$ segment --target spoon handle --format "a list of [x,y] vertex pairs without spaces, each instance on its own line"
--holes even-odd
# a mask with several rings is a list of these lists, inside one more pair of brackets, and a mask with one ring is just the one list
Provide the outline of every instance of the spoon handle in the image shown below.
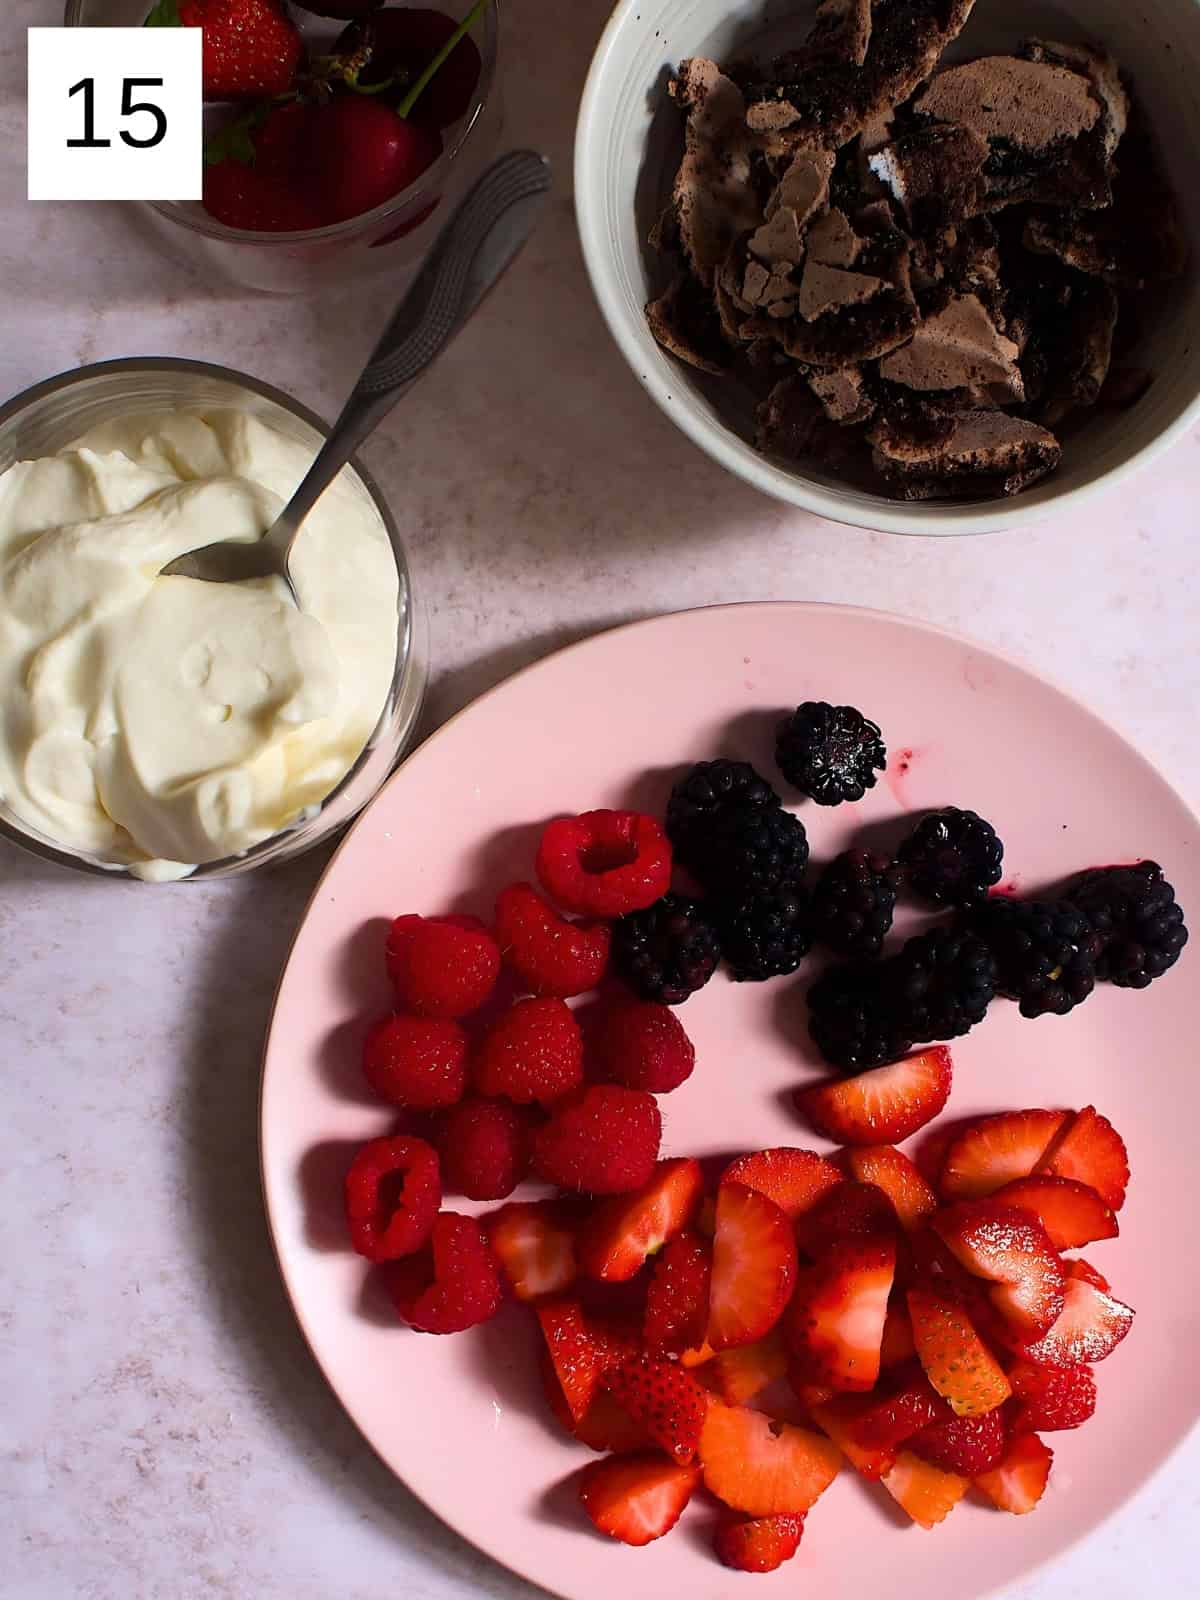
[[550,168],[544,157],[529,151],[514,151],[500,158],[483,174],[450,219],[390,321],[324,445],[268,537],[286,551],[307,514],[357,448],[459,332],[522,248],[539,220],[551,186]]

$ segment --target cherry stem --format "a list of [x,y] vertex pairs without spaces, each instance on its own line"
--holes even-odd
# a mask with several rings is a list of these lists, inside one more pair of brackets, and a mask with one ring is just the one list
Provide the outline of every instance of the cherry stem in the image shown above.
[[396,108],[399,115],[404,119],[409,116],[418,98],[463,38],[470,30],[486,8],[489,0],[476,0],[470,11],[420,75]]

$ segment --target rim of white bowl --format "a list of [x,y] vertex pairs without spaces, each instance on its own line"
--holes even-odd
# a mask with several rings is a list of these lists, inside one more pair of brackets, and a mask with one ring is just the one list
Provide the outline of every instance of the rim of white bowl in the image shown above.
[[714,424],[677,400],[679,381],[672,382],[670,360],[654,347],[658,361],[647,360],[644,325],[634,325],[612,266],[613,236],[606,215],[602,177],[607,161],[605,145],[613,127],[604,107],[605,77],[618,37],[631,21],[639,23],[646,0],[618,0],[593,53],[577,117],[573,176],[577,227],[588,277],[607,327],[638,382],[673,423],[713,461],[770,497],[843,525],[912,536],[965,536],[1027,527],[1085,504],[1148,466],[1200,420],[1200,387],[1175,418],[1135,453],[1073,488],[1055,491],[1053,476],[1036,489],[1007,501],[982,501],[956,506],[954,502],[894,503],[881,497],[866,504],[851,504],[848,491],[828,489],[799,473],[776,465],[728,427]]

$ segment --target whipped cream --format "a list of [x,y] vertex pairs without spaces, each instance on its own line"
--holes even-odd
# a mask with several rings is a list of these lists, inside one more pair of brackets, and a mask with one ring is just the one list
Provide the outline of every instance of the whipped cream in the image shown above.
[[274,834],[320,802],[351,768],[377,724],[394,674],[400,582],[387,532],[369,495],[347,469],[308,516],[290,563],[303,610],[297,611],[277,578],[222,586],[159,573],[175,557],[225,536],[254,541],[267,530],[310,464],[313,451],[249,413],[231,409],[132,416],[104,425],[53,457],[13,464],[0,480],[0,798],[17,821],[57,843],[157,880],[182,876],[199,864],[237,854]]

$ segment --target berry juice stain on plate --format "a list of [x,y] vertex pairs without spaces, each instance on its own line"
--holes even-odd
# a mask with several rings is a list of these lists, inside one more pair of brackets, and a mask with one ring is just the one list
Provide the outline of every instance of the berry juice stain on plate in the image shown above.
[[[728,607],[634,623],[539,662],[437,733],[401,769],[347,837],[306,917],[285,971],[265,1058],[261,1138],[269,1218],[287,1287],[318,1362],[376,1451],[433,1510],[493,1557],[567,1600],[659,1600],[668,1591],[728,1600],[728,1568],[787,1571],[833,1600],[910,1588],[941,1600],[970,1600],[1017,1580],[1094,1528],[1148,1478],[1200,1411],[1200,1377],[1176,1359],[1200,1242],[1163,1231],[1190,1168],[1200,1092],[1186,1045],[1195,1028],[1182,905],[1200,904],[1197,820],[1133,750],[1082,707],[1015,664],[971,648],[987,672],[962,678],[963,642],[922,625],[848,608],[780,604]],[[823,672],[782,732],[783,769],[725,759],[720,731],[746,717],[743,656],[754,641],[762,709],[796,704],[795,639]],[[941,810],[910,821],[899,862],[872,843],[899,819],[885,768],[889,730],[948,755]],[[348,1199],[363,1254],[313,1244],[297,1174],[314,1148],[360,1150]],[[398,1015],[337,1075],[327,1065],[332,1031],[378,1016],[386,966]],[[670,767],[681,777],[661,818],[613,810],[641,775]],[[1075,883],[1057,902],[995,895],[1018,867],[1022,884]],[[498,835],[525,840],[485,882],[481,845]],[[372,945],[359,999],[347,991],[345,954]],[[919,902],[927,920],[915,938],[893,916]],[[673,891],[680,860],[695,880],[685,897]],[[370,1096],[338,1088],[366,1070]],[[1156,1061],[1155,1093],[1131,1064]],[[897,1517],[934,1532],[906,1538]]]

